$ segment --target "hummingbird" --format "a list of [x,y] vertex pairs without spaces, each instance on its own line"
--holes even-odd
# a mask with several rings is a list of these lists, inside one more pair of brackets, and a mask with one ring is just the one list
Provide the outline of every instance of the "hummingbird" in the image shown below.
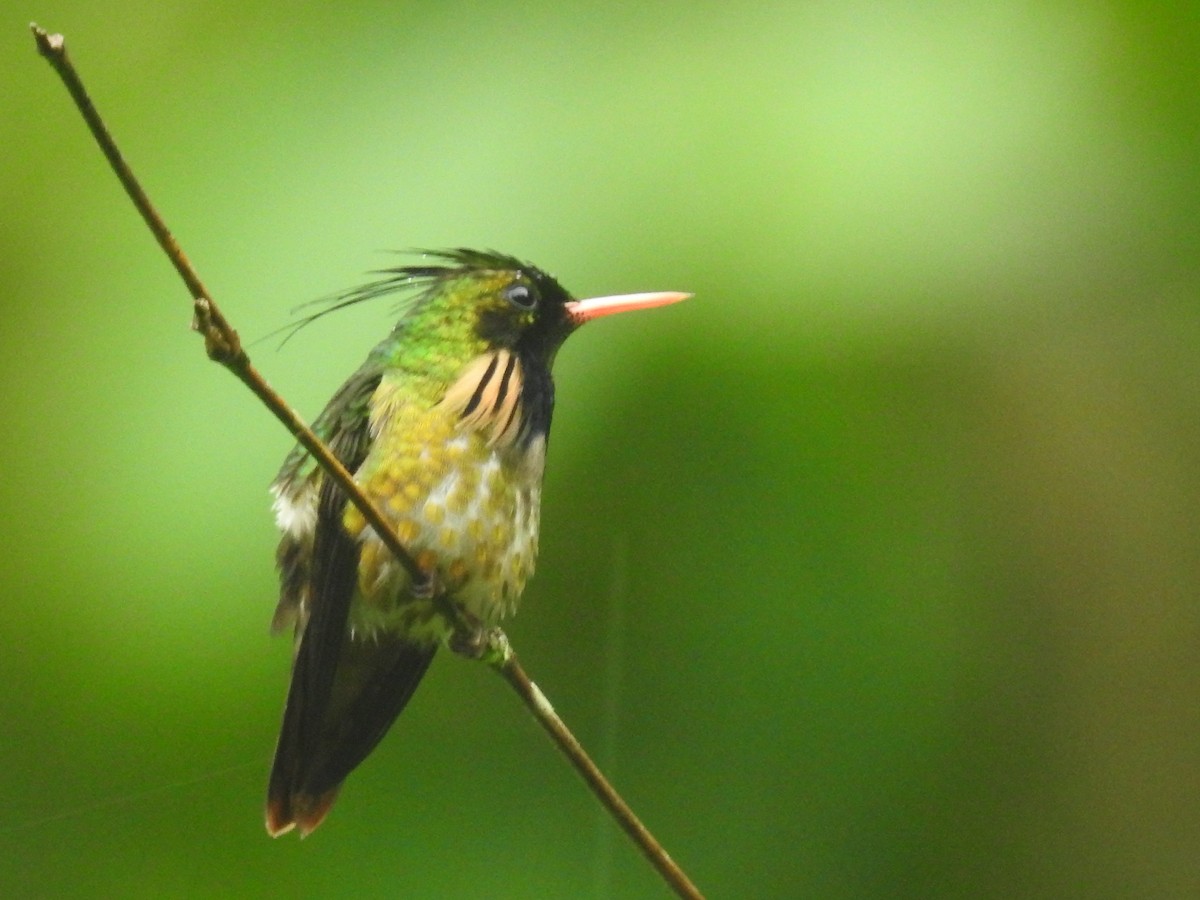
[[381,270],[379,279],[333,298],[332,309],[399,292],[408,298],[394,328],[332,397],[312,426],[391,525],[436,592],[430,592],[412,578],[357,510],[299,445],[290,453],[271,487],[281,539],[276,557],[281,586],[272,631],[293,630],[295,642],[291,679],[268,787],[265,828],[274,837],[296,828],[303,837],[324,821],[345,778],[372,752],[409,700],[440,646],[451,641],[457,620],[490,627],[514,612],[537,556],[541,486],[555,394],[551,368],[562,341],[584,322],[606,315],[670,304],[691,296],[682,292],[656,292],[576,300],[549,273],[499,252],[457,249],[426,254],[427,263]]

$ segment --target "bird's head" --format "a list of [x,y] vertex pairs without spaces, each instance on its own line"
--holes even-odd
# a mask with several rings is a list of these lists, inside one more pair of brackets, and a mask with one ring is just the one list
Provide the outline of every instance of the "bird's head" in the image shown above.
[[396,292],[408,292],[401,316],[389,337],[377,346],[368,365],[397,373],[398,378],[425,385],[469,424],[489,432],[494,443],[524,442],[548,430],[553,404],[552,362],[563,341],[583,323],[606,315],[675,303],[691,295],[677,292],[640,293],[576,300],[548,273],[523,261],[494,252],[457,249],[424,254],[429,263],[379,271],[381,278],[337,297],[325,312]]
[[434,264],[402,267],[384,272],[388,277],[358,290],[373,295],[408,285],[424,287],[395,329],[406,344],[426,342],[462,349],[463,362],[481,353],[505,351],[517,354],[526,365],[541,365],[549,369],[556,352],[568,335],[588,320],[615,313],[674,303],[690,295],[677,292],[644,293],[576,300],[551,275],[532,265],[499,253],[459,249],[426,254]]

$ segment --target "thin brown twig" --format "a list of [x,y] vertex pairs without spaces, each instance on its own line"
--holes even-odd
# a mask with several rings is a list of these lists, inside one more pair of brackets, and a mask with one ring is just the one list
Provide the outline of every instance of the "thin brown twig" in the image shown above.
[[65,40],[61,34],[50,34],[35,24],[31,25],[39,53],[50,63],[65,85],[100,148],[136,208],[190,292],[194,302],[193,329],[203,334],[208,357],[229,370],[251,390],[332,477],[405,568],[415,584],[422,585],[430,592],[430,574],[423,571],[342,464],[252,365],[240,342],[240,338],[212,299],[199,276],[134,175],[88,95],[67,53]]
[[690,900],[702,900],[702,894],[605,777],[556,712],[550,702],[521,666],[516,654],[502,628],[480,629],[463,629],[453,637],[452,647],[458,654],[486,662],[506,680],[604,807],[635,844],[672,890],[680,897]]
[[[209,294],[198,275],[129,167],[86,91],[66,51],[65,39],[30,23],[38,51],[48,61],[63,82],[118,179],[191,294],[194,307],[193,329],[203,334],[208,357],[228,369],[256,395],[339,486],[409,573],[418,590],[431,595],[438,591],[432,573],[423,572],[384,517],[360,489],[350,473],[251,364],[238,335]],[[703,898],[700,892],[599,770],[536,685],[524,671],[502,630],[496,628],[482,634],[469,623],[463,621],[453,644],[460,654],[482,659],[503,676],[606,809],[680,898]]]
[[680,898],[702,898],[699,890],[608,781],[555,711],[549,701],[521,666],[515,653],[510,650],[506,659],[493,665],[533,712],[538,722],[550,736],[588,786],[668,885]]

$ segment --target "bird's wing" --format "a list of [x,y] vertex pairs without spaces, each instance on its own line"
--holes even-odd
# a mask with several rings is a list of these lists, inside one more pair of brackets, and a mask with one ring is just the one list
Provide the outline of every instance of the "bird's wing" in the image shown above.
[[[342,526],[347,500],[340,489],[317,471],[307,483],[315,490],[315,516],[310,535],[286,535],[280,549],[282,608],[288,603],[300,633],[283,721],[268,788],[267,829],[274,836],[298,826],[302,834],[310,832],[324,818],[335,799],[341,782],[374,748],[407,703],[433,657],[437,644],[415,643],[392,633],[350,636],[347,623],[358,580],[359,544]],[[317,420],[334,454],[353,473],[366,459],[370,441],[368,402],[380,382],[378,376],[351,378]],[[305,462],[302,456],[285,464],[281,477],[289,482],[300,475]],[[302,542],[311,540],[311,552]]]
[[[304,628],[309,612],[314,561],[317,555],[316,532],[326,487],[324,473],[303,446],[298,444],[289,454],[271,486],[274,495],[277,521],[283,533],[275,559],[280,575],[280,595],[272,623],[274,633],[294,626],[298,638]],[[369,445],[369,402],[381,381],[380,369],[363,367],[344,383],[314,422],[312,428],[348,470],[354,472],[366,456]],[[327,554],[336,549],[327,543],[321,550]]]
[[[312,464],[304,448],[298,446],[288,457],[274,484],[278,511],[283,501],[294,504],[294,521],[282,539],[277,558],[280,567],[281,595],[275,617],[276,628],[288,620],[296,625],[298,640],[292,678],[269,785],[268,826],[273,833],[287,830],[293,822],[293,797],[304,783],[321,739],[357,578],[359,547],[342,526],[346,496]],[[341,463],[353,473],[365,458],[369,447],[368,403],[381,378],[378,372],[359,371],[340,388],[313,425]]]

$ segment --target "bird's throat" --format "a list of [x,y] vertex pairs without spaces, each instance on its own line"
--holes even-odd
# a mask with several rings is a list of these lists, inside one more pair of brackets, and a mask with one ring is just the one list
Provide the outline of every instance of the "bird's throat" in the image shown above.
[[503,448],[512,446],[527,435],[529,421],[525,404],[525,372],[518,353],[505,349],[498,349],[480,355],[467,366],[459,377],[447,390],[440,404],[459,419],[460,426],[479,431],[485,435],[489,446]]

